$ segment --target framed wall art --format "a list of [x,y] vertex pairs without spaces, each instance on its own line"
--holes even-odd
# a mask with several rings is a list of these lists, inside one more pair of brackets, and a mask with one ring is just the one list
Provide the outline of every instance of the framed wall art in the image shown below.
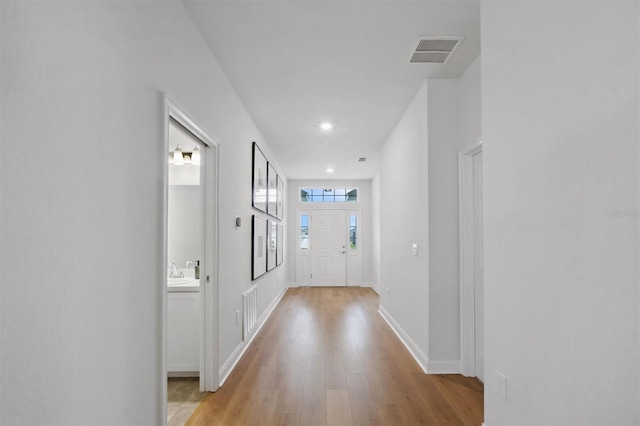
[[268,220],[267,231],[267,240],[268,244],[267,257],[267,272],[275,268],[277,259],[276,260],[277,246],[278,243],[277,238],[277,223],[271,220]]
[[278,176],[271,164],[272,163],[268,163],[267,184],[267,213],[273,217],[277,217],[277,182]]
[[283,232],[284,228],[283,224],[279,223],[277,225],[277,238],[276,261],[276,266],[278,266],[282,264],[283,260],[284,247],[284,243]]
[[284,185],[282,180],[278,174],[277,179],[277,192],[276,201],[277,205],[276,216],[278,219],[282,219],[284,216],[283,196],[284,194]]
[[252,280],[255,280],[267,272],[267,220],[253,215],[252,218]]
[[252,186],[252,206],[258,210],[267,213],[267,190],[268,178],[267,173],[268,167],[268,163],[266,158],[256,143],[253,142],[253,168],[252,179],[253,177]]

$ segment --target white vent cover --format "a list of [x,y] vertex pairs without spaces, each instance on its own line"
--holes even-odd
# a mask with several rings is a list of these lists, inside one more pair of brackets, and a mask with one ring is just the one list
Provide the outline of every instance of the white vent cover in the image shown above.
[[360,157],[358,160],[358,162],[366,162],[367,158],[365,157]]
[[420,37],[411,57],[410,62],[413,63],[430,63],[445,64],[463,40],[463,37]]

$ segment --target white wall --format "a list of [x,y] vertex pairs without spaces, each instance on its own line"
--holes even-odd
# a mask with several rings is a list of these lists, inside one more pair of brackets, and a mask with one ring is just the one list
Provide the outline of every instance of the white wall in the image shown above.
[[[257,140],[271,160],[275,160],[180,2],[4,2],[0,3],[2,144],[26,148],[29,153],[17,161],[14,150],[0,150],[1,246],[0,424],[157,424],[161,423],[161,297],[165,272],[162,268],[162,170],[168,154],[163,151],[163,116],[161,92],[165,92],[220,141],[220,364],[241,342],[241,328],[235,324],[235,311],[241,308],[241,293],[250,286],[251,141]],[[261,309],[280,292],[284,283],[284,267],[260,280]],[[243,217],[243,228],[235,230],[234,215]]]
[[480,55],[458,79],[445,79],[428,80],[428,141],[429,253],[429,291],[430,295],[429,318],[429,367],[431,371],[457,372],[460,357],[459,212],[458,153],[481,140],[481,92]]
[[462,152],[479,141],[482,137],[481,82],[481,56],[478,56],[475,61],[471,64],[461,77],[457,80],[458,102],[456,110],[456,126],[459,136],[459,148]]
[[[482,7],[482,58],[485,260],[485,377],[485,425],[539,424],[639,424],[639,254],[638,239],[639,177],[638,116],[639,112],[638,9],[637,1],[545,2],[533,1],[484,1]],[[495,370],[507,376],[507,400],[496,395]],[[607,210],[630,211],[631,216],[607,216]]]
[[[381,154],[380,181],[380,309],[394,320],[410,340],[415,352],[425,366],[428,349],[429,292],[428,198],[428,108],[428,90],[425,82],[383,147]],[[412,243],[419,244],[419,257],[412,256]]]
[[459,359],[460,322],[459,281],[458,160],[459,130],[457,80],[428,80],[428,154],[429,242],[429,361],[446,361],[455,365]]
[[[296,274],[297,222],[296,209],[302,209],[308,210],[337,208],[350,209],[361,209],[360,228],[360,242],[362,250],[362,277],[363,285],[369,285],[372,281],[372,234],[373,230],[372,223],[372,191],[371,180],[288,180],[287,185],[288,190],[287,197],[287,217],[286,228],[288,232],[286,248],[286,259],[288,259],[287,274],[288,283],[293,285],[296,281]],[[358,188],[358,201],[354,203],[300,203],[300,188]]]
[[[480,89],[480,58],[477,58],[458,80],[428,80],[422,88],[383,148],[379,199],[373,207],[380,210],[380,271],[381,307],[406,334],[405,340],[416,347],[414,352],[429,372],[458,372],[460,355],[458,178],[458,152],[471,142],[475,143],[481,136]],[[411,245],[414,241],[419,244],[419,257],[411,257]]]

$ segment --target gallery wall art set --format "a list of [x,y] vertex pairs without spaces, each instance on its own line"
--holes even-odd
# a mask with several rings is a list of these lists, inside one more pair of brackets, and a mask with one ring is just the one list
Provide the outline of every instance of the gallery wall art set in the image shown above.
[[283,263],[283,236],[284,230],[282,220],[284,216],[283,198],[284,184],[282,180],[255,142],[253,142],[252,207],[261,213],[252,215],[252,280],[256,279]]

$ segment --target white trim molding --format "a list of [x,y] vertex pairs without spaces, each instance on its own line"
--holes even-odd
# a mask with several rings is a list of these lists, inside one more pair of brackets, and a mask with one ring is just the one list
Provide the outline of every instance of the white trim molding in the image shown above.
[[427,370],[428,374],[460,374],[460,360],[427,360]]
[[476,376],[475,355],[475,302],[474,271],[474,228],[473,205],[473,156],[482,151],[482,140],[480,139],[465,150],[459,153],[459,210],[460,288],[460,355],[459,370],[462,375],[469,376]]
[[219,369],[219,385],[222,386],[238,363],[244,353],[267,320],[283,297],[288,289],[288,287],[284,287],[276,298],[271,303],[260,317],[257,325],[253,332],[248,339],[238,345]]
[[379,313],[398,337],[422,369],[425,374],[460,374],[460,360],[430,360],[404,330],[382,306],[379,306]]
[[427,373],[428,360],[426,356],[413,340],[409,336],[404,330],[382,306],[379,306],[379,313],[388,324],[404,345],[425,373]]
[[[219,251],[218,240],[219,230],[218,225],[219,187],[219,141],[207,130],[194,119],[179,105],[172,100],[166,93],[162,93],[162,136],[163,154],[159,159],[162,163],[163,176],[162,247],[162,269],[159,276],[167,277],[168,229],[168,206],[169,168],[167,157],[169,150],[169,127],[172,119],[190,133],[206,148],[202,153],[205,165],[201,168],[202,214],[202,227],[204,236],[201,248],[201,273],[208,278],[201,285],[200,291],[199,346],[199,359],[200,391],[214,391],[218,389],[218,321],[218,291]],[[167,385],[168,370],[167,357],[167,294],[165,281],[162,294],[161,306],[162,324],[161,349],[162,376],[160,382],[162,386],[162,412],[161,423],[166,424]]]
[[367,283],[362,283],[362,287],[368,287],[375,291],[379,296],[380,294],[378,286],[375,283],[371,282],[365,282]]

